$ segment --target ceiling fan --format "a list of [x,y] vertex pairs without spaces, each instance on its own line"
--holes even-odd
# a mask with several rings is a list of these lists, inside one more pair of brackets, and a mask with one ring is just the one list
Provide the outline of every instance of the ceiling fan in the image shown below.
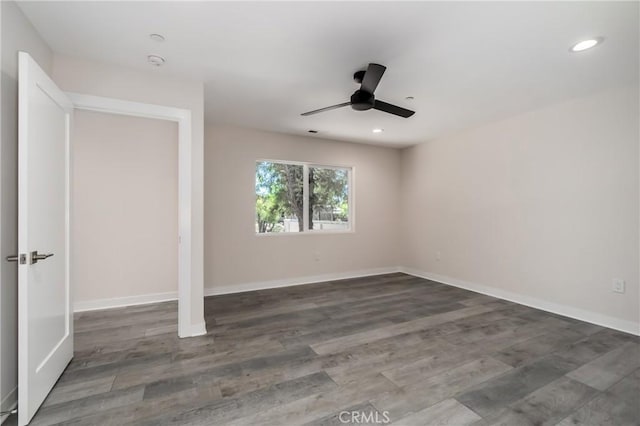
[[352,95],[350,101],[335,105],[303,113],[302,116],[307,116],[351,105],[354,110],[362,111],[374,109],[406,118],[410,117],[416,112],[375,99],[374,92],[380,81],[386,69],[385,66],[373,63],[370,63],[365,71],[359,71],[355,73],[353,77],[355,81],[361,85],[360,89],[355,91]]

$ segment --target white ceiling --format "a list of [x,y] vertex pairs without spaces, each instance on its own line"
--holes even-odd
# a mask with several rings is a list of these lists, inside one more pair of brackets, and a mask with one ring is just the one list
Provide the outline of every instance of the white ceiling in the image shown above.
[[[206,120],[280,132],[307,134],[307,129],[319,129],[319,137],[360,142],[406,146],[448,133],[617,85],[639,81],[639,2],[348,2],[26,2],[19,5],[54,51],[178,77],[204,80]],[[380,63],[389,67],[376,92],[377,98],[417,111],[413,117],[405,119],[372,110],[359,113],[348,108],[302,118],[299,113],[346,101],[356,88],[351,75],[371,62]],[[605,36],[604,44],[578,54],[567,52],[572,43],[594,36]],[[149,53],[164,55],[168,61],[162,68],[154,68],[145,61]],[[166,41],[160,44],[148,38],[152,32],[166,36]],[[381,135],[370,132],[374,126],[386,129]]]

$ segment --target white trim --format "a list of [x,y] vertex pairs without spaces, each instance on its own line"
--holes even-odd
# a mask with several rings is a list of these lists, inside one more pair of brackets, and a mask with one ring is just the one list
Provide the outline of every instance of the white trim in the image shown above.
[[[232,285],[210,287],[204,288],[204,296],[222,295],[277,288],[318,283],[323,282],[372,276],[400,272],[410,275],[495,297],[538,309],[633,334],[640,335],[640,324],[569,306],[555,303],[500,289],[432,273],[424,272],[413,268],[401,267],[387,267],[284,279],[244,283]],[[74,303],[75,312],[79,312],[176,300],[178,293],[172,292],[79,302]],[[193,324],[189,331],[191,337],[206,334],[204,323],[198,324]]]
[[598,313],[525,295],[485,285],[427,272],[408,267],[400,267],[399,272],[457,287],[506,300],[534,308],[572,318],[636,335],[640,335],[640,323],[621,319]]
[[260,233],[256,233],[253,235],[259,238],[268,237],[277,237],[311,235],[316,235],[314,236],[323,235],[350,234],[354,234],[356,232],[352,229],[346,230],[330,230],[309,230],[306,232],[276,232]]
[[270,158],[259,158],[255,159],[256,163],[261,162],[268,162],[284,164],[299,165],[301,166],[306,165],[313,167],[325,168],[336,169],[350,169],[355,166],[346,163],[342,164],[332,163],[329,165],[327,164],[308,161],[304,161],[286,160]]
[[174,301],[178,299],[178,292],[165,292],[163,293],[157,293],[111,298],[99,299],[84,301],[80,301],[74,302],[74,312],[76,313],[96,310],[109,309],[123,307],[156,303],[170,301]]
[[182,119],[190,118],[191,113],[190,110],[165,106],[104,97],[70,92],[66,92],[76,109],[88,110],[92,111],[123,115],[174,121],[178,122]]
[[[391,273],[400,272],[400,267],[387,267],[362,270],[302,277],[297,278],[245,283],[225,286],[205,288],[205,296],[229,294],[235,293],[308,284],[345,279],[379,275]],[[74,313],[98,310],[156,303],[177,300],[178,292],[166,292],[123,297],[74,302]],[[192,325],[190,329],[190,335],[195,336],[205,334],[204,322]]]
[[[18,401],[17,398],[17,386],[12,389],[0,403],[0,411],[13,411],[17,406]],[[0,416],[0,425],[8,418],[10,414],[7,414]]]
[[379,275],[400,272],[400,267],[383,267],[363,270],[324,274],[320,275],[264,281],[237,284],[231,285],[208,287],[204,288],[204,296],[209,296],[231,294],[260,290],[293,286],[311,284],[323,282]]
[[178,333],[180,337],[191,337],[195,325],[199,326],[204,320],[199,321],[196,325],[191,323],[193,301],[191,296],[192,292],[192,264],[196,263],[192,257],[192,228],[191,224],[192,210],[192,137],[191,110],[178,108],[75,93],[67,93],[75,108],[85,110],[140,117],[173,121],[177,122],[179,130],[178,151],[178,166],[179,172],[178,183],[179,215],[178,219],[179,233],[179,242],[178,267],[179,273],[178,296]]
[[206,335],[207,333],[206,327],[206,323],[204,321],[198,324],[192,324],[190,331],[190,336],[193,336],[191,337]]

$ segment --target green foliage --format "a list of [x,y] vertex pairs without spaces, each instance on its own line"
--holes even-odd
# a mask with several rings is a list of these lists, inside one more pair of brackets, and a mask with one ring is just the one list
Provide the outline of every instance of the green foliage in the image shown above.
[[344,221],[348,221],[349,216],[349,212],[348,203],[345,201],[338,206],[339,211],[337,216],[337,220]]
[[[258,162],[256,168],[256,217],[258,232],[278,232],[282,228],[285,218],[297,217],[300,232],[303,231],[303,166],[268,162]],[[309,210],[310,228],[313,229],[313,219],[348,221],[348,171],[341,169],[315,168],[309,167]]]
[[256,167],[256,216],[259,233],[279,231],[278,224],[283,222],[284,218],[295,216],[299,218],[299,224],[302,224],[303,186],[303,167],[299,165],[284,164],[268,162],[259,162]]
[[348,221],[348,196],[349,192],[348,183],[348,171],[343,169],[318,168],[314,168],[310,170],[310,205],[313,210],[310,217],[317,220],[344,221]]
[[281,206],[277,203],[276,199],[277,198],[270,194],[268,195],[257,195],[256,208],[258,228],[258,232],[262,233],[269,232],[274,232],[276,226],[282,216],[282,211]]

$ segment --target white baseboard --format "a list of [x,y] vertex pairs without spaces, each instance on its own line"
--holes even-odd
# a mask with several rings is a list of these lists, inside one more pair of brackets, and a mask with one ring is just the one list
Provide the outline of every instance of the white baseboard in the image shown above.
[[363,277],[377,275],[400,272],[401,267],[383,267],[363,270],[351,271],[293,278],[254,282],[212,287],[207,287],[203,290],[205,296],[223,295],[237,293],[276,288],[310,284],[322,282]]
[[549,312],[580,320],[636,335],[640,335],[640,323],[635,322],[609,316],[603,314],[545,300],[485,285],[422,271],[408,267],[400,267],[398,271],[411,275],[491,296]]
[[[224,286],[210,287],[204,289],[204,296],[220,295],[275,288],[317,283],[327,281],[354,278],[392,273],[401,271],[399,267],[386,267],[363,270],[352,271],[294,278],[255,282]],[[132,296],[81,301],[74,302],[74,312],[81,312],[147,304],[169,301],[178,300],[178,292],[166,292]]]
[[184,338],[189,337],[193,337],[205,335],[207,333],[205,321],[202,322],[197,324],[192,324],[187,334],[183,335],[182,334],[178,337]]
[[169,301],[178,300],[178,292],[166,292],[164,293],[157,293],[141,295],[93,300],[87,301],[80,301],[74,302],[74,312],[81,312],[130,306],[135,305],[141,305]]
[[[561,315],[640,336],[640,323],[621,319],[590,311],[537,298],[481,284],[401,266],[402,267],[387,267],[301,277],[210,287],[204,288],[204,296],[222,295],[275,288],[303,285],[336,280],[355,278],[400,272],[502,299]],[[154,303],[166,301],[177,300],[178,296],[177,292],[168,292],[144,295],[87,301],[83,301],[74,303],[74,311],[79,312]],[[206,334],[206,328],[204,323],[192,325],[188,332],[188,336],[197,336]]]
[[[17,385],[1,400],[0,405],[0,411],[4,412],[11,411],[15,409],[17,405]],[[5,414],[7,415],[0,416],[0,425],[9,417],[9,414]]]

